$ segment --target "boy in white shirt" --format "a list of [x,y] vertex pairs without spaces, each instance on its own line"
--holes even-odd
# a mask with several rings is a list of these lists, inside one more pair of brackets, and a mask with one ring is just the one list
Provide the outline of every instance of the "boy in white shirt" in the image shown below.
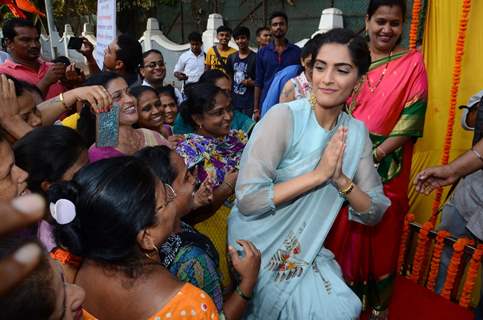
[[186,51],[179,57],[178,61],[175,66],[174,71],[174,75],[178,80],[186,82],[185,84],[197,82],[204,71],[205,66],[204,65],[205,56],[202,50],[202,38],[200,33],[196,32],[192,32],[188,37],[190,44],[190,50]]

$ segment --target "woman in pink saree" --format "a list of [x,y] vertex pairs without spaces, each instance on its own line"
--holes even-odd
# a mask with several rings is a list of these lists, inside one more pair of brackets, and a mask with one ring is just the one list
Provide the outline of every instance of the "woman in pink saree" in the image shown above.
[[374,309],[373,315],[384,319],[387,315],[384,311],[387,307],[396,270],[399,245],[404,217],[409,209],[408,198],[408,189],[413,149],[416,138],[422,137],[427,97],[427,76],[422,56],[418,51],[402,49],[399,45],[405,13],[405,0],[371,0],[366,17],[366,31],[369,37],[372,63],[368,73],[348,102],[348,110],[355,118],[364,122],[368,128],[373,145],[373,157],[384,185],[384,193],[391,200],[392,204],[379,224],[373,227],[369,227],[349,221],[345,209],[341,212],[331,232],[328,247],[336,255],[336,259],[342,267],[345,279],[362,298],[366,305]]

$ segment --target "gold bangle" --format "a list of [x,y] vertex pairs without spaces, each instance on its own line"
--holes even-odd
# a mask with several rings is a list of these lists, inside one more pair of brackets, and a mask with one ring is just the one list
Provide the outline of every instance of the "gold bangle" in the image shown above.
[[64,98],[62,91],[59,95],[60,102],[61,102],[65,110],[68,111],[69,109],[66,104]]
[[341,196],[345,197],[352,191],[354,187],[354,184],[351,180],[347,187],[343,188],[345,189],[340,189],[339,192]]

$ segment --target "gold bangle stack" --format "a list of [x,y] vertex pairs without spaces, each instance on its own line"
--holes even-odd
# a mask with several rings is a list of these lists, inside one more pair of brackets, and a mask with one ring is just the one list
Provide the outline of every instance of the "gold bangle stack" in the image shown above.
[[354,187],[354,184],[351,180],[348,185],[344,188],[339,189],[339,194],[344,197],[348,197],[346,196],[352,191]]

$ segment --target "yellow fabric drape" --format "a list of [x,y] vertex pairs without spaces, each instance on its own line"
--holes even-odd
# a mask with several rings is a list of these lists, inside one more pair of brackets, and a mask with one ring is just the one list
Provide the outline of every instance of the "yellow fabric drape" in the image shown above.
[[[428,104],[425,121],[424,136],[418,140],[415,148],[412,165],[412,178],[423,169],[429,166],[439,164],[442,153],[448,118],[448,112],[450,101],[450,89],[455,56],[455,47],[462,4],[462,0],[431,0],[428,5],[423,45],[423,51],[428,74],[429,89]],[[475,93],[483,89],[483,60],[480,55],[483,50],[483,1],[473,0],[466,35],[465,48],[462,63],[461,83],[459,88],[457,101],[459,106],[467,103],[468,99]],[[410,209],[416,216],[418,222],[425,222],[431,215],[434,192],[428,197],[417,193],[411,183],[409,190]],[[452,160],[469,148],[471,144],[473,133],[462,130],[460,122],[462,110],[457,109],[450,158]],[[446,187],[442,200],[444,200],[450,187]]]

